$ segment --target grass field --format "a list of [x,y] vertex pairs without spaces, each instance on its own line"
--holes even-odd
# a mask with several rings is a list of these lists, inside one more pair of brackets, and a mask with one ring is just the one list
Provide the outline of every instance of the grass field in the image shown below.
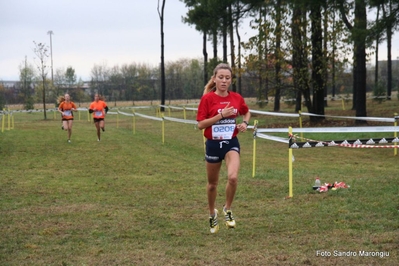
[[[201,132],[192,125],[165,121],[165,140],[163,144],[161,122],[136,116],[135,133],[132,127],[132,117],[108,115],[106,119],[106,130],[102,135],[101,143],[97,141],[94,125],[88,121],[86,113],[82,112],[81,119],[75,118],[71,145],[66,142],[66,132],[61,130],[61,122],[50,113],[47,120],[43,120],[43,113],[14,113],[14,128],[0,134],[0,265],[396,265],[399,260],[399,239],[398,158],[392,149],[355,149],[338,147],[302,149],[294,150],[293,177],[294,197],[288,199],[288,148],[287,144],[257,139],[256,175],[252,178],[253,142],[252,131],[239,135],[242,151],[238,191],[233,206],[238,228],[228,230],[222,225],[218,234],[209,234],[203,140]],[[398,101],[394,100],[380,104],[368,103],[368,116],[393,117],[393,113],[398,112]],[[342,181],[350,185],[349,189],[318,193],[311,189],[317,175],[324,182]],[[296,119],[256,115],[253,119],[257,119],[262,127],[282,126],[298,126]],[[332,102],[325,114],[353,116],[355,111],[343,111],[339,102]],[[223,206],[226,171],[222,168],[217,203],[219,209]],[[354,136],[320,135],[311,137],[325,140]],[[330,124],[345,126],[351,122],[329,120]],[[181,111],[173,111],[171,116],[183,119]],[[155,115],[154,109],[138,111],[150,115]],[[188,112],[188,119],[196,120],[194,112]],[[290,107],[284,106],[282,111],[291,112]],[[361,137],[376,137],[374,132]],[[266,106],[263,110],[269,110],[273,106]]]

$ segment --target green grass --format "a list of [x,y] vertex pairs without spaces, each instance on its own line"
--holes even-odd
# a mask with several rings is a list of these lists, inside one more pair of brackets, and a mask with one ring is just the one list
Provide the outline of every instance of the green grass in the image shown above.
[[[252,133],[248,132],[239,136],[242,149],[238,191],[233,206],[237,222],[236,230],[228,230],[222,225],[218,235],[209,235],[206,190],[206,176],[203,155],[203,141],[201,133],[191,125],[165,121],[165,144],[161,138],[161,122],[136,117],[136,131],[133,135],[132,117],[108,115],[101,142],[97,143],[94,124],[87,121],[86,114],[75,120],[71,144],[66,143],[66,132],[62,131],[59,119],[53,120],[52,113],[45,122],[42,113],[15,113],[15,129],[0,132],[0,265],[394,265],[399,258],[398,166],[398,156],[394,156],[392,149],[313,148],[294,150],[293,177],[294,198],[288,199],[288,148],[286,144],[257,139],[256,175],[252,178]],[[320,176],[322,182],[342,181],[350,185],[349,189],[318,193],[311,189],[316,176]],[[389,257],[334,256],[334,251],[341,252],[354,251],[389,252]],[[392,117],[392,105],[397,105],[396,101],[373,105],[373,116]],[[226,171],[222,168],[217,203],[219,210],[223,204]],[[331,105],[326,113],[339,111],[339,115],[353,115],[353,111],[344,112]],[[272,117],[258,116],[264,126],[271,126]],[[319,134],[318,139],[330,140],[335,136]],[[317,251],[331,252],[331,256],[317,256]],[[182,118],[182,112],[173,111],[170,116]],[[279,124],[290,125],[282,118],[277,118]],[[138,112],[153,115],[155,110]],[[195,119],[194,113],[188,113],[188,119]]]

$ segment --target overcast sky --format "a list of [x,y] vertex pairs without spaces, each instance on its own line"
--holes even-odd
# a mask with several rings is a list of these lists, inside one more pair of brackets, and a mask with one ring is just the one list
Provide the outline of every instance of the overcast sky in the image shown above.
[[[1,19],[0,28],[1,35],[0,48],[0,81],[19,80],[19,66],[23,64],[26,56],[28,62],[36,68],[33,40],[37,43],[44,43],[50,47],[50,36],[47,31],[53,31],[52,40],[53,64],[54,74],[57,69],[65,69],[70,66],[75,69],[76,76],[85,80],[89,80],[91,71],[94,65],[105,65],[109,67],[133,63],[143,63],[152,66],[158,65],[160,61],[160,22],[157,10],[158,0],[0,0]],[[180,21],[187,11],[185,4],[178,0],[166,0],[164,28],[165,36],[165,61],[173,61],[183,58],[202,58],[202,35],[192,27]],[[399,41],[395,33],[392,51],[394,60],[399,54]],[[255,33],[247,26],[240,29],[243,41]],[[380,60],[386,60],[386,47],[380,47]],[[49,57],[48,66],[52,62]],[[208,45],[209,53],[211,47]]]

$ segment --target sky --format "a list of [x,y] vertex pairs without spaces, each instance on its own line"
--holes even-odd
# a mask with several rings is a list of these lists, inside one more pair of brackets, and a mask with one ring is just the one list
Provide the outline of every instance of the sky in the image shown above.
[[[54,74],[59,69],[73,68],[77,77],[83,80],[90,80],[91,70],[95,65],[104,65],[108,67],[132,63],[148,65],[154,67],[160,63],[160,21],[157,7],[159,0],[0,0],[1,19],[0,28],[1,35],[0,48],[0,81],[19,80],[19,67],[24,64],[26,58],[28,63],[36,68],[37,57],[33,51],[35,43],[43,43],[52,49],[53,69]],[[174,61],[184,58],[195,58],[202,59],[202,34],[193,27],[182,22],[182,17],[186,15],[187,11],[185,4],[178,0],[166,0],[164,15],[165,51],[165,62]],[[244,41],[256,33],[250,29],[248,20],[241,28],[240,34]],[[393,60],[399,56],[399,37],[395,33],[392,48]],[[379,60],[387,60],[385,46],[380,46]],[[51,55],[46,63],[51,66]],[[208,53],[211,54],[211,47],[208,43]],[[50,30],[53,34],[49,35]]]

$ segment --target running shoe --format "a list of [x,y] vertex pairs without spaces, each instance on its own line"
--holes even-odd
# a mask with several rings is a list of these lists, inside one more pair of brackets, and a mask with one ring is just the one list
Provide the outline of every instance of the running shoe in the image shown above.
[[67,140],[68,143],[71,143],[71,140]]
[[230,228],[234,228],[236,227],[236,223],[231,210],[227,210],[224,208],[223,207],[223,212],[225,217],[225,221],[226,227]]
[[61,129],[64,130],[64,126],[62,125]]
[[210,233],[212,234],[217,233],[219,229],[219,225],[217,220],[217,216],[218,212],[216,208],[215,210],[215,214],[214,217],[210,216],[209,218],[210,224]]
[[101,128],[104,133],[105,129],[105,128],[103,127]]

